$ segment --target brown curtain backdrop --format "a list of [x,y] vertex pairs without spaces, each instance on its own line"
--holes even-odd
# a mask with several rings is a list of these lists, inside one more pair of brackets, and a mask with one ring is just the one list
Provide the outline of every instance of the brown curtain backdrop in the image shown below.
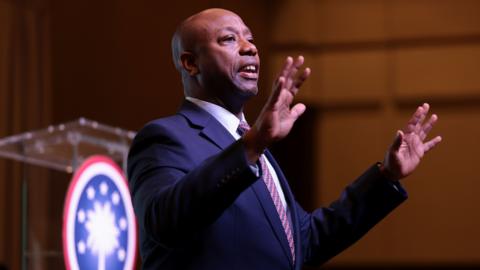
[[[0,0],[0,138],[15,134],[44,127],[50,123],[51,116],[50,107],[51,94],[50,75],[49,17],[47,0],[34,1],[8,0]],[[35,175],[36,180],[41,180],[46,177],[46,171],[36,173],[31,171],[29,166],[30,173],[25,174],[27,167],[20,163],[0,158],[0,264],[4,265],[9,269],[20,269],[21,257],[21,186],[22,178]],[[30,188],[32,196],[39,194],[45,195],[48,190],[48,185],[39,181],[30,181]],[[38,211],[30,211],[29,218],[42,224],[42,217],[45,213]],[[42,238],[34,232],[29,231],[33,239]]]

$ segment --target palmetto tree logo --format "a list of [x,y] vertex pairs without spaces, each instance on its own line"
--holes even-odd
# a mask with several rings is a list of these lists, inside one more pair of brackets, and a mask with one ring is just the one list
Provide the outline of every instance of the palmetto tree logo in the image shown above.
[[111,254],[119,245],[118,237],[120,233],[118,228],[115,223],[115,214],[111,210],[109,201],[102,206],[100,202],[94,202],[94,210],[87,210],[87,220],[85,223],[85,227],[89,233],[86,245],[92,252],[98,256],[98,270],[105,270],[105,257]]
[[68,193],[65,207],[64,220],[64,251],[68,269],[96,269],[100,270],[111,269],[132,269],[136,243],[136,231],[133,212],[127,186],[125,181],[117,171],[108,171],[108,166],[94,164],[87,168],[81,176],[75,176]]

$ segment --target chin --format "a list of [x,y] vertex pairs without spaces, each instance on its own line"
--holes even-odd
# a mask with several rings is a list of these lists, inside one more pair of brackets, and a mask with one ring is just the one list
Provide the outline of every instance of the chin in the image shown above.
[[246,83],[239,85],[237,85],[237,88],[238,92],[241,96],[248,97],[256,96],[258,93],[258,86],[256,81],[254,82]]
[[248,98],[255,96],[258,94],[258,87],[253,87],[255,88],[249,88],[239,89],[238,93],[243,97]]

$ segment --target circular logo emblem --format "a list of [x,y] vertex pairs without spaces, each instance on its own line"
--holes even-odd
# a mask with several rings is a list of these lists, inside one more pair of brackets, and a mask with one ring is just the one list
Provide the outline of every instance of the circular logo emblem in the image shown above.
[[63,228],[63,242],[64,256],[67,269],[75,270],[80,269],[132,269],[135,261],[136,243],[136,224],[130,195],[126,179],[119,168],[111,159],[101,156],[93,156],[85,161],[74,175],[68,190],[64,207]]

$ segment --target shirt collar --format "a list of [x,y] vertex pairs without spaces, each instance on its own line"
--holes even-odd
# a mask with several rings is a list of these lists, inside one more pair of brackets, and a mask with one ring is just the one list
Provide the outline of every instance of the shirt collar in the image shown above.
[[222,107],[216,104],[201,100],[196,98],[190,97],[186,97],[187,100],[193,103],[206,111],[210,114],[221,124],[222,124],[233,137],[237,139],[241,137],[237,132],[240,121],[246,121],[243,112],[240,116],[240,119],[233,114],[229,111]]

